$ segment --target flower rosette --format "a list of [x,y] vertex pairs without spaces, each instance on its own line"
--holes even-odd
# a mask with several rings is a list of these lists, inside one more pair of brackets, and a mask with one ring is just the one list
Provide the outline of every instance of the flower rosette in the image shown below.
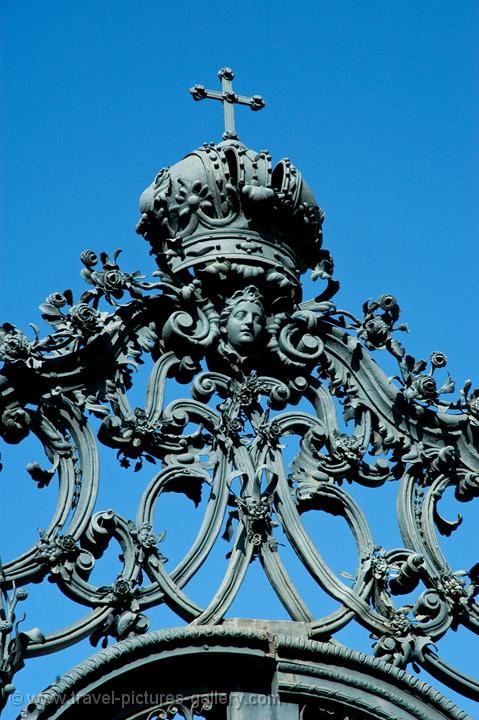
[[184,233],[189,234],[195,230],[201,216],[211,217],[214,211],[212,198],[208,184],[198,180],[191,182],[178,177],[178,190],[175,196],[175,203],[170,206],[170,217],[176,221],[177,229]]
[[95,252],[91,250],[85,250],[81,252],[80,257],[81,262],[88,268],[95,266],[98,262],[98,258]]
[[362,457],[363,453],[361,439],[355,436],[350,436],[335,430],[332,437],[333,444],[331,453],[339,459],[344,461],[353,466],[358,464]]
[[377,303],[380,309],[391,314],[396,316],[396,319],[399,315],[399,309],[398,304],[396,299],[393,295],[389,294],[383,294],[378,298]]
[[102,638],[101,644],[104,649],[108,643],[108,636],[121,640],[131,636],[143,634],[149,629],[150,622],[147,616],[139,612],[140,607],[137,599],[140,593],[140,589],[134,587],[135,582],[127,579],[120,575],[112,585],[98,588],[98,593],[112,609],[104,621],[90,636],[90,643],[95,647]]
[[0,337],[0,358],[5,361],[9,362],[13,362],[25,360],[28,358],[30,349],[30,344],[24,333],[15,329],[3,333]]
[[92,282],[99,290],[103,292],[107,300],[111,301],[111,297],[118,299],[122,298],[129,284],[129,277],[118,269],[116,268],[111,268],[100,272],[94,271],[91,275]]
[[63,535],[50,539],[45,531],[40,531],[40,539],[35,553],[35,557],[38,563],[48,568],[51,574],[50,579],[54,581],[59,577],[68,582],[71,578],[80,550],[76,543],[75,538],[71,535]]
[[123,578],[118,578],[112,587],[112,592],[115,599],[118,603],[123,604],[129,601],[132,595],[132,590],[131,586],[129,582]]
[[[423,359],[416,361],[413,356],[407,355],[400,360],[401,377],[394,376],[405,386],[403,392],[405,397],[410,400],[418,399],[428,404],[433,404],[437,405],[440,401],[440,396],[454,391],[455,385],[454,381],[449,374],[444,383],[439,388],[434,375],[437,369],[445,368],[447,361],[446,354],[436,351],[430,354],[430,369],[426,374],[427,362]],[[453,407],[454,403],[449,403],[448,407]]]
[[126,283],[126,277],[123,273],[116,269],[111,269],[103,273],[103,286],[106,292],[113,294],[117,298],[121,297]]
[[158,543],[162,542],[165,536],[165,532],[158,534],[154,532],[151,523],[143,523],[138,529],[134,523],[130,521],[128,524],[129,530],[134,540],[137,550],[137,558],[139,563],[143,565],[149,557],[155,557],[157,561],[164,562],[166,559],[159,551],[157,547]]
[[441,352],[436,351],[430,354],[430,359],[431,365],[434,369],[438,368],[442,368],[446,366],[447,362],[447,356]]
[[[71,350],[78,346],[78,340],[82,345],[102,329],[104,319],[107,314],[99,312],[96,306],[90,306],[83,294],[79,303],[74,304],[73,297],[71,290],[65,290],[64,293],[54,292],[47,297],[45,303],[39,306],[43,319],[55,328],[55,333],[40,343],[49,350],[58,350],[66,346]],[[76,341],[73,345],[69,345],[72,341]]]
[[417,397],[427,402],[435,402],[438,398],[438,391],[436,381],[434,378],[428,375],[420,375],[413,381],[409,390],[406,394],[412,397]]
[[261,437],[264,443],[271,448],[280,448],[285,446],[278,444],[282,435],[282,431],[280,425],[275,421],[268,421],[266,420],[258,425],[254,424],[255,431],[259,437]]
[[37,349],[36,343],[30,342],[24,333],[9,323],[4,323],[0,328],[0,359],[7,363],[13,364],[18,363],[24,363],[27,367],[36,368],[40,366],[42,361]]
[[93,307],[98,307],[99,301],[103,296],[110,305],[118,305],[116,301],[122,298],[125,292],[129,292],[133,298],[138,299],[142,297],[141,288],[153,288],[155,284],[145,284],[141,282],[145,277],[138,271],[131,273],[126,273],[120,270],[117,259],[122,250],[116,250],[111,257],[105,252],[100,253],[100,258],[102,265],[102,269],[94,269],[99,260],[96,254],[91,250],[86,250],[81,253],[80,258],[85,267],[81,270],[81,277],[95,289],[85,291],[81,297],[81,302],[87,303],[93,300]]
[[138,536],[138,542],[143,548],[147,550],[151,550],[156,547],[156,545],[159,541],[159,536],[152,532],[152,527],[150,523],[146,523],[139,529]]
[[134,587],[135,582],[127,579],[120,575],[111,586],[103,587],[98,589],[99,593],[107,596],[109,603],[113,606],[121,610],[126,609],[136,612],[139,610],[139,604],[137,598],[140,593],[140,588]]
[[390,335],[390,328],[382,318],[378,317],[373,317],[363,323],[362,328],[359,333],[359,336],[363,338],[367,347],[370,349],[376,349],[384,346]]
[[442,571],[437,582],[437,587],[439,594],[445,601],[449,607],[456,621],[455,625],[457,628],[457,622],[458,618],[466,613],[469,606],[473,603],[473,599],[479,593],[479,587],[473,582],[467,585],[464,577],[468,574],[463,571],[458,571],[454,574],[447,571]]
[[64,293],[57,292],[49,294],[45,301],[47,303],[58,309],[60,309],[65,306],[68,302],[67,298]]
[[75,539],[72,535],[65,535],[57,538],[56,543],[67,556],[76,555],[78,552],[78,550]]
[[44,303],[39,306],[42,318],[46,322],[54,327],[57,333],[66,330],[65,324],[68,317],[60,310],[66,306],[73,306],[73,296],[71,290],[66,290],[62,293],[57,291],[52,293],[47,296]]
[[100,315],[99,311],[85,303],[80,303],[73,306],[68,314],[72,325],[75,330],[79,331],[81,335],[88,335],[98,331],[100,323]]
[[374,301],[369,300],[363,304],[364,319],[359,323],[358,330],[358,336],[363,339],[367,348],[373,350],[385,347],[395,356],[399,358],[402,353],[400,344],[393,340],[391,336],[393,331],[407,331],[409,327],[405,324],[396,325],[400,314],[400,310],[395,297],[390,294],[384,294]]

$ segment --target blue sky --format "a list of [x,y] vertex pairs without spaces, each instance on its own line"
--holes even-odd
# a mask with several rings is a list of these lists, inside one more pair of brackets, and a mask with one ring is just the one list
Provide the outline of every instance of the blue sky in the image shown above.
[[[3,0],[1,7],[1,85],[0,300],[1,318],[25,329],[40,318],[36,308],[50,292],[71,287],[77,295],[81,289],[79,254],[84,248],[112,251],[123,247],[122,266],[128,270],[154,271],[145,242],[135,232],[139,194],[159,170],[204,142],[221,138],[222,114],[219,103],[193,103],[187,88],[196,83],[218,87],[217,70],[225,64],[235,69],[237,92],[264,95],[268,107],[258,114],[241,107],[236,114],[240,139],[259,150],[268,147],[276,161],[287,155],[299,167],[326,213],[325,244],[333,255],[341,288],[337,304],[359,314],[363,301],[389,291],[396,296],[412,332],[403,341],[415,357],[427,357],[432,350],[444,350],[459,388],[468,376],[478,385],[477,355],[478,349],[479,103],[476,84],[479,70],[479,4],[472,1],[389,1],[245,2],[240,5],[218,2],[153,3],[143,0],[25,1]],[[73,662],[47,658],[34,671],[24,671],[17,682],[23,693],[32,693]],[[16,482],[10,482],[9,501],[15,503]],[[15,521],[19,550],[22,546],[19,521]],[[471,653],[464,669],[474,671]],[[8,707],[5,717],[14,717],[16,708]],[[306,297],[316,291],[306,283]]]

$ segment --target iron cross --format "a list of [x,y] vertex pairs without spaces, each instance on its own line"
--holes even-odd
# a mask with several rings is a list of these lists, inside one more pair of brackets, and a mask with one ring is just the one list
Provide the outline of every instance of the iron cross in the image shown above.
[[234,108],[234,104],[248,105],[253,111],[258,111],[265,107],[265,102],[260,95],[256,95],[249,97],[238,95],[233,91],[232,81],[234,78],[234,73],[230,68],[224,67],[218,72],[218,76],[221,80],[221,91],[208,90],[202,85],[197,84],[189,90],[195,101],[198,101],[206,98],[218,100],[223,103],[224,113],[225,131],[223,134],[223,139],[238,139],[235,127]]

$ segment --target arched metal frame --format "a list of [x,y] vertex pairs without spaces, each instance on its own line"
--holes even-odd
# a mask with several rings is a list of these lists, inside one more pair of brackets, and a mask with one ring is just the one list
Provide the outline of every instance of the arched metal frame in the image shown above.
[[203,717],[209,720],[259,718],[263,720],[303,720],[328,718],[366,720],[471,720],[470,716],[457,708],[429,686],[399,669],[389,667],[381,661],[334,644],[307,640],[296,624],[274,623],[253,621],[248,627],[228,622],[221,626],[199,626],[152,633],[122,641],[73,669],[26,707],[25,716],[30,720],[80,720],[91,707],[101,705],[104,719],[144,720]]

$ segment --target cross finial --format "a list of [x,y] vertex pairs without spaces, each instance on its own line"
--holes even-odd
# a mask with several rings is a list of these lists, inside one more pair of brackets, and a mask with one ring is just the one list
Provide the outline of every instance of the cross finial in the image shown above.
[[235,127],[234,108],[234,104],[248,105],[253,111],[258,111],[265,107],[265,102],[260,95],[256,95],[249,97],[236,94],[233,90],[232,81],[234,78],[234,73],[230,68],[224,67],[217,73],[221,81],[221,91],[215,91],[206,89],[203,85],[196,85],[189,90],[195,101],[198,101],[206,98],[218,100],[223,103],[224,112],[225,130],[223,134],[223,139],[238,139]]

